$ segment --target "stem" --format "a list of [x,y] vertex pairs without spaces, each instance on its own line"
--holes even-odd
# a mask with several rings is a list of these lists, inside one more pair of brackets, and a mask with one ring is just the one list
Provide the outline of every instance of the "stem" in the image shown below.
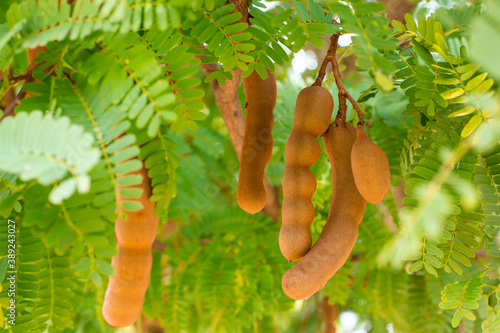
[[337,117],[338,121],[346,121],[347,104],[346,101],[349,100],[356,112],[359,118],[358,124],[362,126],[364,125],[363,114],[356,102],[353,98],[346,90],[342,80],[336,56],[336,52],[338,48],[338,40],[340,36],[340,31],[331,36],[329,48],[320,68],[316,79],[312,86],[320,86],[326,74],[326,68],[329,62],[332,64],[332,70],[339,93],[338,92],[339,104],[339,108]]

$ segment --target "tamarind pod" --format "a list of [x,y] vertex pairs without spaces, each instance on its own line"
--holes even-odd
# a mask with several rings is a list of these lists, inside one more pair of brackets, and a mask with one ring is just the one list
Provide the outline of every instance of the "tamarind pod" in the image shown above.
[[323,297],[322,301],[321,302],[321,316],[325,324],[324,329],[324,333],[335,333],[336,329],[334,323],[338,316],[338,309],[337,304],[334,304],[330,305],[329,302],[329,297]]
[[355,142],[351,153],[352,167],[355,183],[361,195],[369,202],[375,204],[381,202],[386,195],[390,187],[391,179],[388,159],[384,151],[377,145],[370,140],[366,132],[362,127],[362,125],[358,125],[356,134],[357,138]]
[[351,150],[356,138],[355,128],[351,124],[340,121],[332,124],[323,136],[324,146],[332,166],[333,192],[327,221],[317,241],[308,253],[296,265],[286,272],[282,280],[282,287],[285,293],[290,297],[297,300],[309,297],[321,289],[327,282],[344,264],[350,254],[358,236],[358,226],[362,219],[366,205],[366,201],[359,193],[354,182],[351,166]]
[[333,109],[333,98],[329,91],[319,86],[313,86],[302,89],[297,98],[291,134],[287,141],[285,148],[285,167],[283,179],[283,195],[282,224],[279,237],[279,243],[282,254],[289,260],[298,260],[304,256],[311,247],[312,241],[309,229],[314,217],[314,208],[311,201],[316,189],[316,178],[309,168],[317,162],[321,154],[321,148],[316,138],[321,135],[328,129]]
[[129,201],[138,201],[145,207],[138,211],[125,211],[121,205],[125,200],[119,193],[121,187],[117,184],[117,212],[118,216],[115,226],[118,254],[112,258],[112,265],[115,270],[115,274],[109,278],[109,283],[105,295],[102,311],[104,318],[112,327],[124,327],[132,325],[138,319],[143,304],[146,291],[150,281],[150,273],[152,265],[152,244],[156,236],[159,218],[154,215],[154,203],[150,201],[151,189],[146,169],[144,167],[131,174],[142,175],[143,182],[137,187],[143,190],[139,198],[135,199],[125,199]]
[[274,123],[273,111],[276,103],[277,89],[274,75],[267,70],[268,77],[263,80],[255,70],[246,78],[242,78],[247,103],[245,119],[245,127],[240,159],[240,164],[239,177],[237,191],[237,200],[240,207],[245,211],[252,214],[256,213],[262,210],[266,203],[266,191],[264,185],[264,175],[265,169],[271,158],[273,146],[272,130]]

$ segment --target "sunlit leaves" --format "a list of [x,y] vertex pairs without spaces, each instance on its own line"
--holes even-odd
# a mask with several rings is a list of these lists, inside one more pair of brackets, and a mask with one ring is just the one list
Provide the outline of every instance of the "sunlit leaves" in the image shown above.
[[484,273],[482,273],[471,279],[463,280],[456,282],[447,284],[442,292],[442,302],[438,305],[443,309],[456,309],[452,321],[452,326],[457,327],[463,318],[471,320],[476,320],[476,316],[470,311],[479,308],[478,300],[480,299],[482,291],[481,287],[483,283],[482,283],[481,278]]

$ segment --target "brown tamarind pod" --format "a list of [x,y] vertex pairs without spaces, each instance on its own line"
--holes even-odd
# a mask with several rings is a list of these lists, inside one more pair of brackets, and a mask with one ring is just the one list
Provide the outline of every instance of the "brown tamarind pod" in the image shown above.
[[150,280],[150,273],[152,266],[152,245],[156,235],[159,219],[154,214],[155,204],[150,201],[151,191],[150,181],[146,170],[143,166],[141,169],[133,173],[142,176],[143,182],[135,187],[143,190],[139,198],[126,200],[140,202],[144,207],[138,211],[125,211],[122,204],[125,200],[119,193],[121,188],[118,184],[116,189],[117,197],[117,212],[118,216],[115,226],[118,254],[112,258],[112,265],[115,270],[115,274],[109,278],[109,283],[105,295],[102,311],[104,318],[112,327],[126,327],[132,325],[138,319]]
[[353,125],[340,121],[336,121],[323,136],[323,142],[332,167],[333,191],[328,218],[318,240],[307,254],[296,265],[286,272],[282,280],[282,287],[285,293],[290,297],[297,300],[309,297],[321,289],[334,274],[342,267],[352,251],[358,236],[358,226],[363,217],[367,201],[359,194],[354,181],[351,165],[351,151],[356,139],[356,131]]
[[289,260],[298,260],[304,256],[311,247],[312,241],[309,229],[315,214],[314,208],[311,199],[316,189],[316,178],[309,168],[317,162],[321,153],[321,148],[317,138],[327,130],[330,123],[333,107],[333,99],[330,91],[318,86],[312,86],[303,89],[298,95],[295,108],[292,130],[285,147],[285,167],[283,179],[283,195],[282,224],[279,237],[279,243],[282,254]]
[[357,130],[357,138],[354,144],[351,154],[352,167],[355,183],[361,195],[369,202],[373,204],[381,202],[389,190],[391,179],[388,159],[384,151],[377,145],[370,140],[362,125],[358,125]]
[[324,297],[321,301],[321,316],[325,324],[323,333],[335,333],[336,329],[334,323],[338,316],[338,309],[337,304],[334,304],[330,305],[329,302],[329,297]]
[[237,200],[240,207],[245,211],[252,214],[256,213],[262,210],[266,203],[266,191],[264,185],[264,175],[265,169],[271,158],[273,146],[272,130],[274,123],[273,111],[276,104],[277,89],[274,75],[267,70],[268,77],[263,80],[255,70],[246,78],[242,78],[247,103],[245,119],[245,125],[243,142],[241,152],[239,177],[237,191]]

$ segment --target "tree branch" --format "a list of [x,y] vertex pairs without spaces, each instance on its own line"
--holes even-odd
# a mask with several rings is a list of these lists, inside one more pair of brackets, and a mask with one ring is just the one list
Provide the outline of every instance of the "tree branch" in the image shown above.
[[336,53],[338,46],[338,40],[340,36],[340,32],[332,35],[330,39],[330,45],[319,71],[316,79],[312,86],[320,86],[326,74],[326,68],[329,62],[332,66],[332,70],[338,90],[339,108],[336,121],[345,121],[347,109],[346,99],[350,102],[357,113],[359,120],[358,124],[364,125],[363,114],[353,97],[347,92],[342,81],[338,63],[336,59]]

